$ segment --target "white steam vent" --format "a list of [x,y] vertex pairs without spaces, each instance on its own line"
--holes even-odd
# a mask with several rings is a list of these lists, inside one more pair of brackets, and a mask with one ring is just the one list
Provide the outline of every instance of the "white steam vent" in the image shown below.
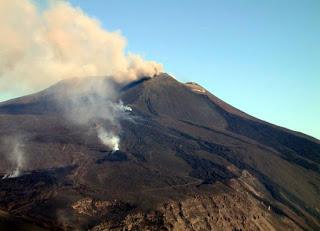
[[18,177],[22,175],[22,170],[24,166],[25,162],[23,150],[23,145],[16,139],[14,139],[9,142],[12,143],[13,146],[14,145],[12,150],[8,157],[10,161],[15,167],[15,169],[13,171],[9,172],[5,175],[4,175],[2,179],[10,178],[14,178]]
[[102,143],[112,150],[114,152],[119,150],[120,148],[120,139],[119,132],[121,129],[120,122],[120,118],[125,119],[130,119],[128,112],[132,112],[132,108],[126,105],[125,106],[121,100],[118,104],[113,104],[112,110],[113,110],[112,114],[116,116],[113,119],[111,124],[116,126],[119,129],[114,129],[111,131],[109,131],[100,125],[96,127],[97,133],[98,138],[100,139]]
[[100,127],[97,129],[98,137],[102,143],[111,149],[112,149],[113,152],[118,151],[120,147],[120,140],[119,136],[116,135],[111,132],[106,131],[104,128]]

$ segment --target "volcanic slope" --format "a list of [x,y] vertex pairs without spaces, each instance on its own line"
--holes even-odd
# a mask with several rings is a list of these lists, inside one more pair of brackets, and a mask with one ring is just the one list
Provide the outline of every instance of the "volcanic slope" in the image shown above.
[[8,157],[10,140],[19,138],[22,142],[24,163],[21,177],[5,178],[0,181],[0,208],[6,216],[0,216],[0,228],[5,219],[19,219],[43,229],[124,230],[320,230],[320,142],[316,139],[257,119],[229,105],[195,83],[180,83],[166,73],[151,78],[145,78],[124,86],[114,83],[118,96],[115,101],[121,100],[132,109],[128,118],[121,119],[120,150],[113,153],[99,141],[91,123],[80,125],[67,120],[56,98],[62,90],[74,87],[71,80],[61,82],[41,92],[1,103],[0,108],[0,177],[11,171],[14,166],[12,158]]

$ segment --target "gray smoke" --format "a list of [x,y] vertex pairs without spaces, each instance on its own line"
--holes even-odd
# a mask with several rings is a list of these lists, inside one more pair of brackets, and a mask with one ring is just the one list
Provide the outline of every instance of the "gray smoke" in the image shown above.
[[7,148],[7,153],[6,151],[5,156],[10,163],[12,167],[11,168],[3,178],[3,179],[8,178],[13,178],[21,176],[26,164],[26,160],[24,150],[24,145],[21,138],[15,137],[6,137],[6,138],[2,140],[2,145]]
[[115,83],[110,78],[96,77],[90,77],[85,79],[72,80],[70,84],[66,83],[63,85],[65,89],[58,89],[57,100],[60,106],[62,105],[65,117],[76,124],[85,125],[93,124],[97,136],[103,144],[114,151],[120,150],[120,134],[122,129],[120,122],[121,119],[130,119],[130,112],[133,110],[128,106],[123,104],[122,100],[118,100],[118,93],[115,89]]
[[118,135],[113,133],[114,132],[109,132],[102,127],[98,127],[100,128],[97,128],[97,132],[98,136],[102,143],[114,151],[118,151],[120,148],[120,139]]

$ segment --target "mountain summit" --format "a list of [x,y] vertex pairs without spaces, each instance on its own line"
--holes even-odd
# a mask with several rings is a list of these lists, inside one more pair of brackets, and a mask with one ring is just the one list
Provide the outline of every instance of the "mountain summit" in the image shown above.
[[[315,138],[268,123],[253,117],[224,102],[196,83],[181,83],[167,74],[163,73],[152,78],[146,77],[125,85],[110,81],[112,88],[98,87],[101,94],[97,95],[85,79],[63,81],[39,93],[0,103],[0,178],[0,229],[31,230],[238,230],[320,230],[320,142]],[[101,126],[107,132],[119,138],[119,150],[113,150],[100,139],[99,133]],[[72,92],[84,86],[86,94],[77,95]],[[74,105],[81,106],[82,110],[74,110],[66,115]]]

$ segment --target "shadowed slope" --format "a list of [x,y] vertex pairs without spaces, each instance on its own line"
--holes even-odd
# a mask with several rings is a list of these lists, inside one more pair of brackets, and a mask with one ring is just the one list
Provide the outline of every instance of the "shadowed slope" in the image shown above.
[[[138,229],[170,230],[233,229],[294,229],[319,229],[320,180],[319,169],[320,145],[318,140],[265,122],[252,117],[220,100],[195,83],[182,84],[165,73],[153,78],[146,78],[123,86],[115,84],[121,95],[113,100],[121,100],[133,109],[130,113],[132,120],[121,120],[122,129],[120,151],[112,152],[100,143],[90,124],[80,126],[72,123],[65,119],[55,99],[58,94],[75,86],[69,82],[62,82],[37,94],[1,103],[0,108],[0,137],[9,137],[17,133],[25,133],[25,153],[27,160],[25,181],[33,184],[18,184],[22,178],[6,179],[1,181],[0,194],[3,195],[0,204],[2,209],[16,215],[40,218],[44,225],[57,227],[121,229],[131,227]],[[10,163],[5,157],[6,147],[0,147],[0,154],[3,160],[0,164],[0,172],[4,173],[11,168]],[[46,211],[53,211],[48,215],[41,215]],[[24,191],[24,198],[19,194],[19,190]]]

